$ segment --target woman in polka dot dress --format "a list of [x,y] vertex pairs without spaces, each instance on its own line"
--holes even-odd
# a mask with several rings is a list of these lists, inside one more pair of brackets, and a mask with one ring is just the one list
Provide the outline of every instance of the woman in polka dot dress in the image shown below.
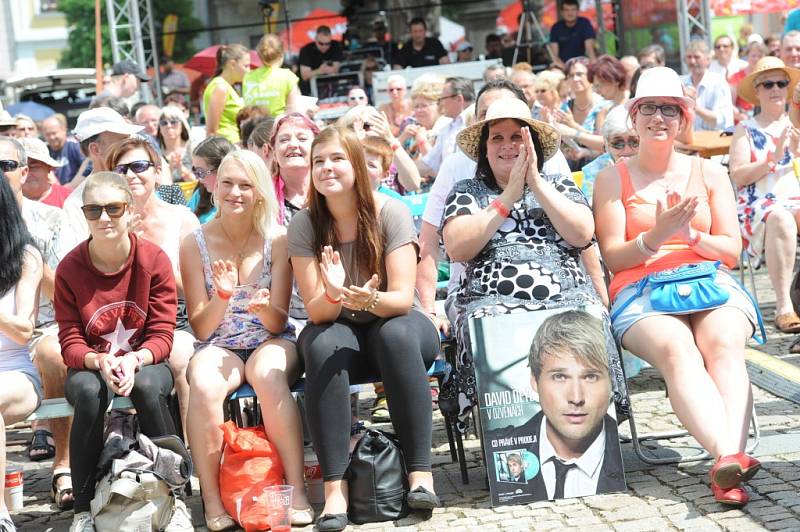
[[469,318],[589,304],[602,304],[580,262],[580,252],[591,243],[594,229],[591,211],[584,195],[569,176],[540,174],[544,162],[558,151],[559,137],[555,129],[546,123],[531,119],[529,110],[523,102],[505,100],[490,105],[485,119],[462,131],[457,138],[459,148],[478,163],[475,178],[456,182],[447,201],[442,223],[442,234],[447,252],[452,260],[466,263],[466,268],[460,279],[456,302],[459,314],[455,324],[459,348],[459,369],[445,384],[440,394],[440,404],[444,411],[466,413],[477,400],[468,329]]

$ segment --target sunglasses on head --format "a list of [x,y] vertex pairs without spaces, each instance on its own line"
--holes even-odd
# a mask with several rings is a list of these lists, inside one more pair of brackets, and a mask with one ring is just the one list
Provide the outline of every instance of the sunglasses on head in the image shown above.
[[650,116],[655,115],[656,111],[660,111],[662,116],[665,117],[672,118],[678,116],[680,112],[680,106],[673,104],[664,104],[660,105],[649,103],[643,103],[638,108],[639,113],[645,116]]
[[176,126],[180,124],[180,120],[176,119],[162,119],[159,121],[159,125],[163,127],[170,126]]
[[196,179],[201,180],[201,181],[214,172],[214,170],[207,169],[203,169],[198,167],[193,166],[191,169],[192,174],[194,175]]
[[634,150],[639,148],[639,138],[630,138],[626,140],[621,139],[610,142],[609,145],[612,148],[616,150],[623,150],[627,146]]
[[151,161],[140,160],[124,164],[119,164],[114,167],[114,172],[122,175],[126,175],[129,169],[136,173],[142,173],[154,165]]
[[0,160],[0,169],[4,172],[12,172],[16,170],[23,165],[19,162],[14,160]]
[[770,90],[776,86],[780,89],[785,89],[789,84],[789,80],[783,80],[777,81],[769,80],[757,84],[768,90]]
[[83,205],[81,208],[86,219],[90,221],[98,220],[101,216],[104,210],[110,218],[116,219],[121,217],[124,213],[127,207],[127,202],[114,202],[103,205],[92,204]]

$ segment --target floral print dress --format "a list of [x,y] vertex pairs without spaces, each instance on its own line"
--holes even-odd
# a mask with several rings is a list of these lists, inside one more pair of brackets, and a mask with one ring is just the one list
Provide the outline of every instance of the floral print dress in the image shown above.
[[[476,388],[469,333],[469,319],[557,308],[573,308],[583,305],[602,305],[588,275],[583,268],[580,258],[582,249],[573,247],[559,235],[542,207],[531,192],[527,193],[513,205],[509,216],[477,256],[465,264],[465,269],[459,278],[455,304],[458,312],[455,328],[459,351],[458,369],[446,378],[439,396],[440,407],[445,414],[459,416],[458,430],[465,430],[468,412],[477,401]],[[488,188],[480,178],[461,180],[455,184],[446,202],[442,226],[456,216],[476,213],[488,207],[500,192]],[[616,401],[620,405],[627,401],[619,356],[610,333],[610,322],[606,312],[603,319],[609,342],[609,360]],[[557,190],[576,203],[588,206],[586,198],[570,177],[562,176],[542,176],[554,185]]]
[[[258,289],[265,288],[269,289],[271,284],[271,241],[265,240],[263,252],[263,262],[262,271],[256,283],[245,284],[236,286],[230,299],[222,320],[210,338],[204,342],[198,342],[194,345],[196,350],[207,345],[213,345],[230,349],[255,349],[269,339],[278,338],[295,341],[295,327],[291,322],[287,324],[286,329],[277,336],[268,331],[256,316],[249,312],[247,308],[254,294]],[[213,279],[209,254],[202,227],[196,229],[193,233],[199,248],[203,264],[205,285],[208,296],[212,297],[214,293]]]
[[[794,166],[792,157],[787,148],[782,159],[776,162],[775,170],[767,174],[758,180],[743,187],[737,187],[737,210],[740,227],[746,249],[751,256],[760,257],[764,251],[765,242],[766,220],[772,210],[778,206],[793,212],[800,211],[800,187]],[[777,139],[765,130],[752,118],[741,123],[748,138],[751,152],[750,162],[763,161],[767,159],[768,154],[775,151]]]

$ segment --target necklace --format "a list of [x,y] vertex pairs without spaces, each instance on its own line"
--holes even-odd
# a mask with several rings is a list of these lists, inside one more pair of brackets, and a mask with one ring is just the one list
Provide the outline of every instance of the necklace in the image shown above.
[[594,103],[592,99],[590,98],[589,102],[585,105],[583,106],[579,106],[577,102],[577,97],[574,101],[573,105],[574,109],[580,112],[584,112],[590,108],[593,104]]
[[[249,241],[252,234],[252,226],[249,231],[247,236],[234,255],[235,263],[238,271],[240,267],[243,260],[246,256],[244,253],[244,249]],[[230,243],[232,243],[235,241],[229,234],[225,228],[224,223],[220,222],[220,226],[223,232]]]

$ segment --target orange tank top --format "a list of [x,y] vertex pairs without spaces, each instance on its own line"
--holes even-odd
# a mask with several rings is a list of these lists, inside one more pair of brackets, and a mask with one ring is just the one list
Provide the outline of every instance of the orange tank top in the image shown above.
[[[659,248],[658,252],[638,266],[615,272],[609,287],[609,295],[613,301],[621,289],[640,280],[651,273],[678,267],[684,264],[696,263],[708,260],[695,252],[685,240],[676,237],[668,240]],[[627,242],[635,240],[639,234],[651,229],[655,224],[656,201],[644,198],[634,188],[624,159],[616,165],[620,177],[621,189],[621,199],[624,206],[626,217],[625,237]],[[707,187],[702,172],[702,161],[696,157],[692,161],[691,173],[683,196],[694,195],[699,199],[695,217],[690,224],[696,230],[708,233],[712,224],[709,196],[712,192]],[[661,201],[665,201],[666,194]]]

